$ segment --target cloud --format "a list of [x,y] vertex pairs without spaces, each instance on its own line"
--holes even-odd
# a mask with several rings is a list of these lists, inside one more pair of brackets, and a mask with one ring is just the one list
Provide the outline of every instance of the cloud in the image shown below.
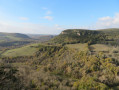
[[108,16],[106,17],[99,18],[100,21],[104,21],[112,19],[112,18]]
[[53,18],[52,16],[45,16],[44,19],[46,19],[50,21],[54,19]]
[[0,22],[0,32],[4,32],[17,33],[24,33],[39,34],[59,34],[62,30],[62,28],[60,28],[54,25],[50,26],[46,24],[40,24],[42,23],[37,24],[29,23],[21,23],[13,22],[15,23],[4,22]]
[[116,13],[113,17],[107,16],[98,18],[96,22],[94,24],[86,26],[87,25],[83,26],[77,25],[73,25],[65,26],[67,25],[63,26],[55,24],[57,25],[54,25],[58,28],[60,29],[58,30],[71,29],[93,29],[91,30],[99,29],[112,28],[119,28],[119,13]]
[[119,28],[119,13],[116,13],[113,17],[109,17],[109,16],[99,18],[98,20],[94,26],[95,27],[98,29],[105,28]]
[[98,19],[94,24],[86,26],[85,24],[85,26],[75,25],[67,25],[69,26],[63,25],[65,26],[61,25],[55,24],[55,28],[56,26],[58,30],[72,29],[90,29],[94,30],[95,29],[99,29],[112,28],[119,28],[119,13],[116,13],[113,17],[107,16],[98,18]]
[[48,10],[49,9],[45,7],[41,8],[47,12],[45,14],[48,16],[44,16],[43,18],[49,20],[49,21],[53,20],[53,17],[48,15],[53,14],[52,13],[52,11]]
[[57,24],[54,25],[57,27],[59,27],[59,25]]
[[15,23],[9,23],[5,22],[4,24],[4,22],[0,22],[0,32],[4,32],[17,33],[26,33],[31,32],[29,33],[34,33],[34,31],[33,30],[29,28],[24,26],[25,25],[21,25],[20,23],[13,22]]
[[48,15],[53,13],[51,11],[47,11],[46,14]]
[[[96,29],[111,28],[119,28],[119,13],[116,13],[113,17],[109,16],[106,16],[98,18],[96,22],[92,25],[92,24],[88,26],[86,25],[82,26],[78,25],[62,25],[56,24],[51,26],[48,24],[44,24],[40,23],[36,24],[32,23],[19,23],[12,20],[6,19],[6,21],[3,17],[5,16],[0,15],[0,32],[10,32],[25,33],[42,34],[59,34],[62,30],[69,29]],[[53,17],[49,15],[47,15],[41,18],[51,21],[53,20]],[[28,20],[28,18],[26,17],[19,17],[20,20]]]
[[19,17],[20,20],[28,20],[28,18],[26,17]]

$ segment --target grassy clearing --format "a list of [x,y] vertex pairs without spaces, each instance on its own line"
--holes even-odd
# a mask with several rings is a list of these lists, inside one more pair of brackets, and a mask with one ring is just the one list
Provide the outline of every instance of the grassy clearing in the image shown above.
[[88,48],[87,43],[80,43],[76,44],[67,44],[66,46],[69,48],[75,49],[80,51],[84,51],[88,50]]
[[19,48],[9,50],[3,53],[2,56],[27,56],[32,55],[39,49],[34,46],[37,46],[39,44],[32,44],[30,45],[29,45]]
[[97,51],[95,52],[106,51],[110,51],[111,47],[107,45],[101,44],[93,44],[95,45],[91,45],[90,48],[91,51]]
[[93,44],[95,45],[91,45],[89,48],[91,52],[92,50],[92,54],[98,54],[99,52],[103,52],[105,56],[106,55],[107,57],[116,58],[114,59],[119,60],[119,46],[115,47],[116,46],[112,46],[101,44]]
[[102,44],[96,44],[92,45],[89,47],[91,51],[100,52],[108,52],[112,53],[118,51],[119,49],[119,47],[116,47]]

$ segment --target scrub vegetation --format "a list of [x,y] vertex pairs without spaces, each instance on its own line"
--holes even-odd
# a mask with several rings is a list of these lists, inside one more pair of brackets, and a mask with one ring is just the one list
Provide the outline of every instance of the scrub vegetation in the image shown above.
[[33,44],[6,50],[5,51],[1,53],[0,60],[0,89],[3,90],[118,90],[119,88],[119,48],[118,43],[119,29],[109,29],[107,30],[100,30],[96,31],[86,30],[66,30],[64,31],[59,35],[48,41],[48,42]]

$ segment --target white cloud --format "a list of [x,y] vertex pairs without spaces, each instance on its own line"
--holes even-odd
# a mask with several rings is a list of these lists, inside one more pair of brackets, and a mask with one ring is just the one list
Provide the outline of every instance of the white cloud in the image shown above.
[[94,24],[87,26],[79,26],[81,25],[77,26],[70,26],[66,28],[70,28],[75,29],[73,28],[80,29],[93,29],[91,30],[95,29],[99,29],[112,28],[119,28],[119,13],[116,13],[113,17],[107,16],[98,18],[98,19]]
[[59,27],[59,25],[57,24],[54,25],[57,27]]
[[99,18],[100,21],[103,21],[112,19],[112,18],[108,16],[106,17]]
[[119,28],[119,13],[116,13],[113,17],[107,16],[99,18],[98,19],[94,24],[87,26],[73,25],[65,26],[67,25],[63,26],[57,24],[54,26],[58,27],[56,28],[60,30],[69,29],[93,29],[91,30],[95,29],[99,29],[110,28]]
[[47,12],[45,14],[47,15],[42,18],[46,19],[50,21],[53,20],[53,17],[48,15],[52,14],[52,11],[48,10],[48,8],[44,7],[41,8]]
[[51,11],[47,11],[46,14],[48,15],[53,13]]
[[0,22],[0,32],[4,32],[17,33],[24,33],[39,34],[59,34],[62,30],[62,28],[59,28],[54,25],[50,26],[46,24],[40,24],[26,23],[20,23],[14,22],[14,23]]
[[98,20],[94,26],[95,27],[98,29],[105,28],[119,28],[119,13],[116,13],[114,17],[110,17],[108,16],[100,18]]
[[87,26],[73,25],[65,26],[61,26],[56,24],[55,26],[56,26],[60,29],[64,30],[65,29],[90,29],[94,30],[95,29],[99,29],[112,28],[119,28],[119,13],[116,13],[113,17],[107,16],[99,18],[98,19],[94,24]]
[[50,21],[54,19],[53,18],[52,16],[45,16],[44,19],[46,19]]
[[117,13],[114,18],[113,21],[114,24],[119,24],[119,13]]
[[26,17],[19,17],[20,20],[28,20],[28,18]]
[[[25,33],[30,33],[39,34],[37,33],[42,34],[59,34],[62,30],[67,29],[74,29],[72,28],[81,29],[96,29],[111,28],[119,28],[119,13],[116,13],[113,17],[107,16],[98,18],[98,20],[92,25],[88,26],[72,25],[61,25],[57,24],[50,26],[47,24],[43,24],[39,23],[41,24],[26,23],[22,23],[14,22],[9,19],[5,19],[7,20],[3,19],[5,18],[3,14],[2,16],[0,13],[0,32],[10,32]],[[52,21],[53,19],[53,17],[48,15],[41,18],[46,19]],[[28,20],[28,18],[26,17],[19,17],[19,19],[24,20]]]

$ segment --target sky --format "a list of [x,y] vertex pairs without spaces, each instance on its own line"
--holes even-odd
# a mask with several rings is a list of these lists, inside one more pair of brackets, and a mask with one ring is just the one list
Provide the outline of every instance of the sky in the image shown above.
[[119,28],[119,0],[0,0],[0,32],[22,33],[37,34],[58,34],[62,31],[66,29],[94,29],[92,30],[107,28]]

